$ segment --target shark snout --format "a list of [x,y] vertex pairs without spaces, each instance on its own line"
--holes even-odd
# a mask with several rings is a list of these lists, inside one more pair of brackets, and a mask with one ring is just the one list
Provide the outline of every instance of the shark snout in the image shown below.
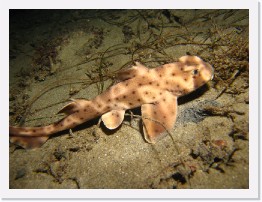
[[211,79],[209,80],[213,80],[214,76],[214,70],[213,65],[212,67],[209,63],[211,74]]

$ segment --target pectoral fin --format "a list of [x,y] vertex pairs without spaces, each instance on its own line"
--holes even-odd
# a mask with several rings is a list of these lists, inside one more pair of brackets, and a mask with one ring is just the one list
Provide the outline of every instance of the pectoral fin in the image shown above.
[[165,92],[161,98],[157,103],[150,104],[146,104],[142,105],[142,113],[143,129],[145,140],[149,142],[150,143],[154,143],[159,139],[167,134],[167,132],[171,130],[173,127],[175,123],[177,114],[177,97],[168,92]]
[[105,126],[109,129],[114,129],[118,127],[122,122],[124,118],[125,110],[113,110],[111,111],[106,113],[102,115],[102,120]]

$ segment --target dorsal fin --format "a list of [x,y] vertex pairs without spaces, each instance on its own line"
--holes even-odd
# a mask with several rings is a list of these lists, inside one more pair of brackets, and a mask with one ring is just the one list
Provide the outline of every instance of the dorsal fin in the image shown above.
[[59,114],[60,113],[64,113],[68,115],[74,113],[76,111],[77,105],[77,104],[73,102],[71,103],[70,103],[63,107],[58,113]]
[[149,69],[140,63],[139,62],[135,62],[135,66],[132,66],[131,68],[119,71],[116,76],[117,79],[121,81],[125,80],[130,79],[139,75],[141,75],[147,72],[148,70]]
[[70,103],[64,106],[58,113],[66,113],[64,114],[69,115],[75,112],[83,107],[83,105],[85,105],[89,103],[90,101],[83,99],[72,99],[73,102]]

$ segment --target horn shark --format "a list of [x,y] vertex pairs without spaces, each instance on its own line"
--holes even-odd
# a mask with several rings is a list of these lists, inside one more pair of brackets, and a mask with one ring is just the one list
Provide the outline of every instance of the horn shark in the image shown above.
[[109,129],[116,129],[123,121],[126,110],[141,106],[143,126],[143,131],[145,140],[150,143],[155,143],[167,134],[167,131],[172,129],[175,123],[177,114],[177,98],[193,91],[205,84],[214,77],[214,69],[210,64],[205,62],[200,58],[196,56],[183,56],[176,62],[163,65],[156,68],[150,69],[137,62],[133,67],[119,72],[117,76],[119,82],[98,96],[91,100],[77,99],[62,108],[58,113],[64,113],[68,116],[52,124],[41,127],[19,127],[9,126],[10,142],[21,146],[26,149],[30,149],[39,147],[46,142],[49,137],[53,134],[67,129],[71,129],[87,121],[100,116],[105,126]]

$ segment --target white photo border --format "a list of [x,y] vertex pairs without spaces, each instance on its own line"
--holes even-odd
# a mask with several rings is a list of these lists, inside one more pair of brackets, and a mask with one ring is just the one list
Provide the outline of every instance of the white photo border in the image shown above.
[[[0,17],[1,25],[0,37],[1,43],[1,48],[0,61],[2,74],[1,75],[0,93],[3,98],[1,101],[2,106],[1,121],[1,137],[0,144],[1,151],[0,182],[0,188],[1,198],[6,199],[35,199],[39,198],[48,199],[63,199],[61,198],[72,199],[82,198],[85,199],[126,199],[124,198],[137,199],[260,199],[260,174],[259,170],[260,166],[259,157],[259,127],[258,123],[259,119],[259,100],[260,96],[258,88],[259,80],[258,56],[259,48],[258,44],[259,40],[258,35],[259,28],[258,24],[259,6],[259,2],[252,0],[211,0],[185,0],[181,1],[177,0],[163,0],[159,1],[137,0],[97,0],[93,1],[83,0],[72,1],[52,0],[39,1],[31,0],[11,0],[7,1],[1,1]],[[9,189],[9,139],[8,135],[9,115],[9,103],[7,98],[9,97],[9,9],[249,9],[249,33],[250,57],[249,79],[250,83],[249,88],[249,139],[249,189],[197,189],[171,190],[167,189],[159,190],[129,189],[102,189],[64,190],[52,189],[54,190],[40,189]]]

